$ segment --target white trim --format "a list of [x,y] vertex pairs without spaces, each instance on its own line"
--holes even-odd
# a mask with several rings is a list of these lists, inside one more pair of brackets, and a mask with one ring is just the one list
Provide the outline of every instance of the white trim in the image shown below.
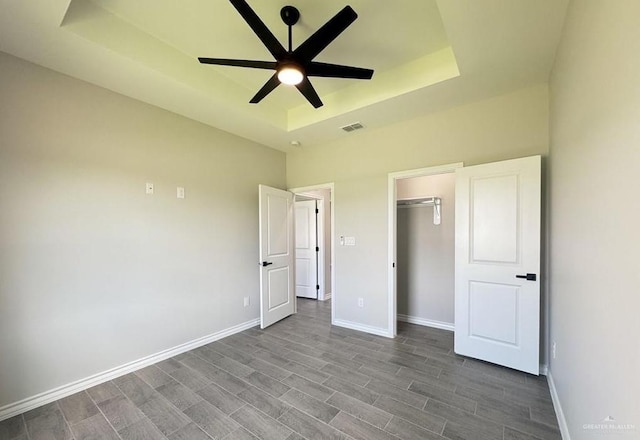
[[464,166],[462,162],[458,162],[444,165],[396,172],[388,174],[388,329],[388,333],[395,337],[397,330],[397,303],[396,280],[396,268],[394,267],[396,260],[397,220],[396,217],[397,202],[396,181],[400,179],[450,173]]
[[397,259],[396,243],[397,239],[397,216],[396,205],[397,201],[396,178],[389,174],[388,179],[388,236],[388,331],[394,338],[397,333],[397,295],[396,286],[397,284],[395,263]]
[[320,300],[323,301],[330,300],[332,296],[331,292],[327,293],[326,292],[323,299]]
[[453,332],[455,330],[455,326],[453,323],[449,323],[435,320],[420,318],[421,317],[410,316],[402,314],[398,314],[396,318],[400,321],[418,325],[440,329],[449,331]]
[[553,379],[551,371],[547,371],[547,380],[549,387],[552,400],[561,434],[563,440],[571,440],[571,439],[566,419],[561,405],[560,400],[555,383]]
[[316,215],[316,246],[320,249],[316,254],[317,285],[320,287],[317,291],[317,300],[324,300],[326,288],[325,283],[326,279],[325,274],[325,239],[324,214],[325,216],[324,207],[324,199],[316,200],[316,207],[319,211]]
[[362,324],[343,320],[337,319],[331,324],[333,325],[354,330],[372,334],[385,337],[391,338],[395,337],[391,334],[386,329],[378,327],[374,327]]
[[331,293],[329,294],[331,301],[331,319],[332,325],[337,325],[335,322],[335,295],[331,294],[336,292],[336,284],[335,269],[336,265],[335,260],[335,212],[335,186],[333,182],[289,189],[289,191],[295,194],[321,189],[330,189],[331,239]]
[[539,369],[539,374],[543,376],[547,376],[548,374],[548,366],[545,364],[540,364]]
[[55,401],[121,376],[169,358],[253,327],[260,324],[259,318],[249,321],[179,345],[122,365],[70,383],[19,401],[0,407],[0,421],[7,419],[30,410]]

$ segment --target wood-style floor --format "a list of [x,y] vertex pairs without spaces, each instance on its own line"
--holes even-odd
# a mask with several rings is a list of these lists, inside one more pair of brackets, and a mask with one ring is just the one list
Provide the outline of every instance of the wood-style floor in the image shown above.
[[299,299],[298,313],[265,330],[253,328],[4,421],[0,423],[0,440],[85,439],[141,440],[146,439],[192,440],[231,439],[359,439],[363,440],[396,439],[544,440],[561,438],[545,379],[455,355],[452,351],[453,333],[399,322],[399,336],[394,340],[330,326],[330,303]]

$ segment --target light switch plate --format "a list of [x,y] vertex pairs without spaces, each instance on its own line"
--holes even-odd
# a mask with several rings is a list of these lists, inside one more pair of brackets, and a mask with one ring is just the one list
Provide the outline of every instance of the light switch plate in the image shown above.
[[184,187],[177,187],[177,198],[182,199],[186,198],[185,197],[185,191]]
[[356,244],[356,242],[355,237],[345,237],[344,240],[345,246],[355,246]]
[[149,182],[147,182],[146,185],[146,194],[153,194],[154,192],[154,184]]

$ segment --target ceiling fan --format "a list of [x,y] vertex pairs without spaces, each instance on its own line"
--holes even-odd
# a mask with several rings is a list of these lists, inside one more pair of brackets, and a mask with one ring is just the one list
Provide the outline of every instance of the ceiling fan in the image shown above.
[[210,58],[198,58],[200,63],[261,69],[276,70],[274,74],[264,85],[250,101],[250,103],[258,103],[280,84],[294,85],[316,109],[321,107],[323,103],[309,80],[310,76],[357,79],[371,79],[374,71],[369,69],[318,62],[312,60],[357,19],[357,13],[349,6],[345,7],[293,51],[292,46],[292,26],[298,22],[300,15],[299,10],[292,6],[284,6],[280,13],[282,19],[288,27],[288,50],[285,49],[245,0],[229,0],[273,56],[276,61],[264,61]]

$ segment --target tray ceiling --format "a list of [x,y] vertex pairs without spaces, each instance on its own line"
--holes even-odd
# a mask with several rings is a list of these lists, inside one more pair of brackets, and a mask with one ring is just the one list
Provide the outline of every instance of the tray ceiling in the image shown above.
[[0,50],[286,152],[294,139],[307,148],[347,135],[339,127],[359,120],[368,128],[375,128],[437,110],[547,81],[560,36],[567,0],[533,0],[518,2],[503,0],[422,0],[395,2],[374,2],[365,0],[309,2],[247,0],[250,5],[284,45],[288,34],[278,12],[287,3],[300,9],[301,20],[293,29],[294,48],[348,3],[360,17],[315,59],[319,61],[376,69],[372,81],[319,78],[310,78],[325,105],[315,110],[295,88],[281,86],[257,105],[247,103],[272,73],[267,71],[198,64],[197,56],[271,60],[271,55],[227,0],[135,0],[31,0],[27,2],[5,2],[0,23]]

